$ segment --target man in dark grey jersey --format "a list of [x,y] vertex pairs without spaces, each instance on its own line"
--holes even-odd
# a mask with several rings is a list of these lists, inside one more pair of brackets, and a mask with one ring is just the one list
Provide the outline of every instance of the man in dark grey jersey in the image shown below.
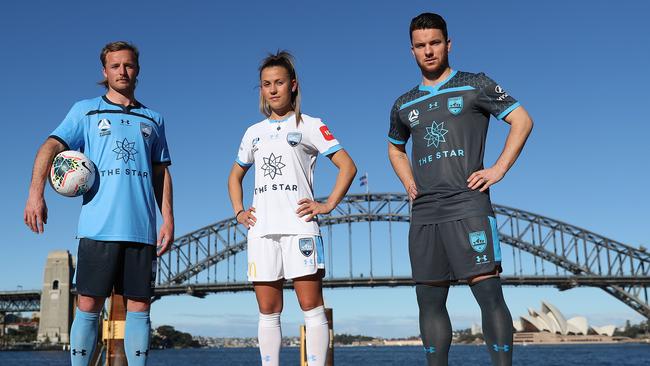
[[[501,259],[498,235],[488,188],[502,179],[517,158],[532,128],[532,120],[524,108],[499,85],[482,73],[477,74],[452,70],[447,59],[451,44],[444,19],[437,14],[425,13],[414,18],[410,24],[411,49],[422,74],[422,83],[398,98],[391,111],[388,150],[391,163],[413,202],[409,239],[409,251],[420,311],[420,326],[425,352],[429,365],[447,365],[447,357],[452,333],[446,303],[450,280],[467,280],[481,308],[484,336],[494,365],[512,365],[512,320],[503,297],[499,275]],[[512,125],[504,149],[495,164],[486,170],[482,165],[490,114]],[[411,136],[413,143],[411,164],[406,154],[405,144]]]

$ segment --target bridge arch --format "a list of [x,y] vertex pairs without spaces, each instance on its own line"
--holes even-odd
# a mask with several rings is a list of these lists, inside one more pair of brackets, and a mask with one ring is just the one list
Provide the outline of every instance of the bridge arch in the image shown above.
[[[501,241],[512,249],[514,276],[504,276],[504,283],[512,285],[554,285],[563,290],[578,286],[589,286],[601,288],[647,318],[650,318],[650,309],[647,290],[650,283],[650,256],[645,249],[633,247],[570,224],[530,212],[501,205],[494,205]],[[183,293],[202,295],[208,292],[250,290],[250,285],[240,281],[229,281],[211,284],[210,277],[203,284],[191,283],[190,279],[225,261],[236,260],[238,254],[246,250],[246,229],[236,223],[235,218],[228,218],[189,233],[176,239],[169,252],[159,259],[156,292],[160,295]],[[320,218],[321,231],[331,230],[332,226],[348,224],[350,232],[352,223],[368,222],[371,231],[373,222],[388,223],[388,233],[392,231],[392,224],[410,222],[409,200],[405,194],[397,193],[348,194],[333,212]],[[351,269],[349,278],[330,278],[325,280],[325,287],[362,286],[400,286],[414,284],[407,276],[393,276],[391,256],[391,276],[373,277],[372,258],[372,234],[370,234],[370,277],[362,278],[354,277]],[[522,252],[532,255],[532,263],[522,261]],[[392,252],[392,234],[388,235]],[[528,272],[534,265],[534,275]]]

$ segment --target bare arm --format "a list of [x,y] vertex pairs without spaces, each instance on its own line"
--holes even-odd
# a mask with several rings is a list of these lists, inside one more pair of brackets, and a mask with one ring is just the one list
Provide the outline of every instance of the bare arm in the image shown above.
[[46,203],[44,199],[44,189],[48,174],[54,157],[59,153],[65,150],[65,146],[60,142],[52,138],[48,138],[41,146],[38,151],[35,159],[29,193],[24,212],[24,222],[35,233],[44,233],[44,226],[47,222],[47,217],[48,213]]
[[388,155],[393,169],[402,183],[409,196],[410,200],[414,200],[418,194],[410,163],[405,150],[405,145],[397,145],[390,142],[388,144]]
[[328,157],[339,170],[334,187],[325,203],[320,203],[307,198],[301,199],[298,203],[299,206],[296,212],[300,217],[306,216],[305,221],[310,221],[315,216],[319,214],[326,214],[332,211],[341,201],[347,192],[357,172],[357,168],[348,153],[344,150],[339,150]]
[[254,225],[256,221],[256,217],[254,216],[255,208],[251,206],[248,210],[244,210],[243,203],[243,197],[242,182],[245,175],[249,168],[250,167],[243,167],[236,163],[234,163],[228,178],[228,190],[235,217],[238,222],[246,227],[247,229]]
[[155,197],[163,220],[157,240],[158,256],[164,254],[169,248],[169,246],[174,239],[174,225],[173,202],[173,192],[172,179],[167,165],[161,164],[155,164],[153,167],[153,185]]
[[468,187],[474,190],[478,189],[482,192],[486,190],[492,185],[500,181],[513,165],[520,154],[533,126],[533,121],[525,109],[520,106],[506,116],[505,121],[511,125],[509,133],[503,150],[496,162],[492,167],[475,172],[467,178]]

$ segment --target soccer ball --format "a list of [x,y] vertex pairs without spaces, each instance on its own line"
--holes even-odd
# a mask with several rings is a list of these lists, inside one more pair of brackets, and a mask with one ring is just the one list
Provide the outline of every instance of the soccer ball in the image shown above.
[[67,197],[74,197],[82,195],[91,189],[94,183],[96,170],[92,161],[82,153],[78,151],[71,150],[64,151],[56,155],[53,161],[49,177],[50,184],[55,191],[60,194]]

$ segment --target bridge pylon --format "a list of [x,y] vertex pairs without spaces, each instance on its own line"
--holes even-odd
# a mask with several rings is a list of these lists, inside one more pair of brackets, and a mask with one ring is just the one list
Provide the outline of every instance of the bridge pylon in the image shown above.
[[69,344],[70,340],[69,332],[72,319],[73,303],[71,293],[71,284],[74,271],[74,264],[73,257],[66,249],[65,251],[52,251],[48,255],[44,272],[44,279],[40,305],[40,319],[37,337],[37,342],[46,342],[64,344]]

